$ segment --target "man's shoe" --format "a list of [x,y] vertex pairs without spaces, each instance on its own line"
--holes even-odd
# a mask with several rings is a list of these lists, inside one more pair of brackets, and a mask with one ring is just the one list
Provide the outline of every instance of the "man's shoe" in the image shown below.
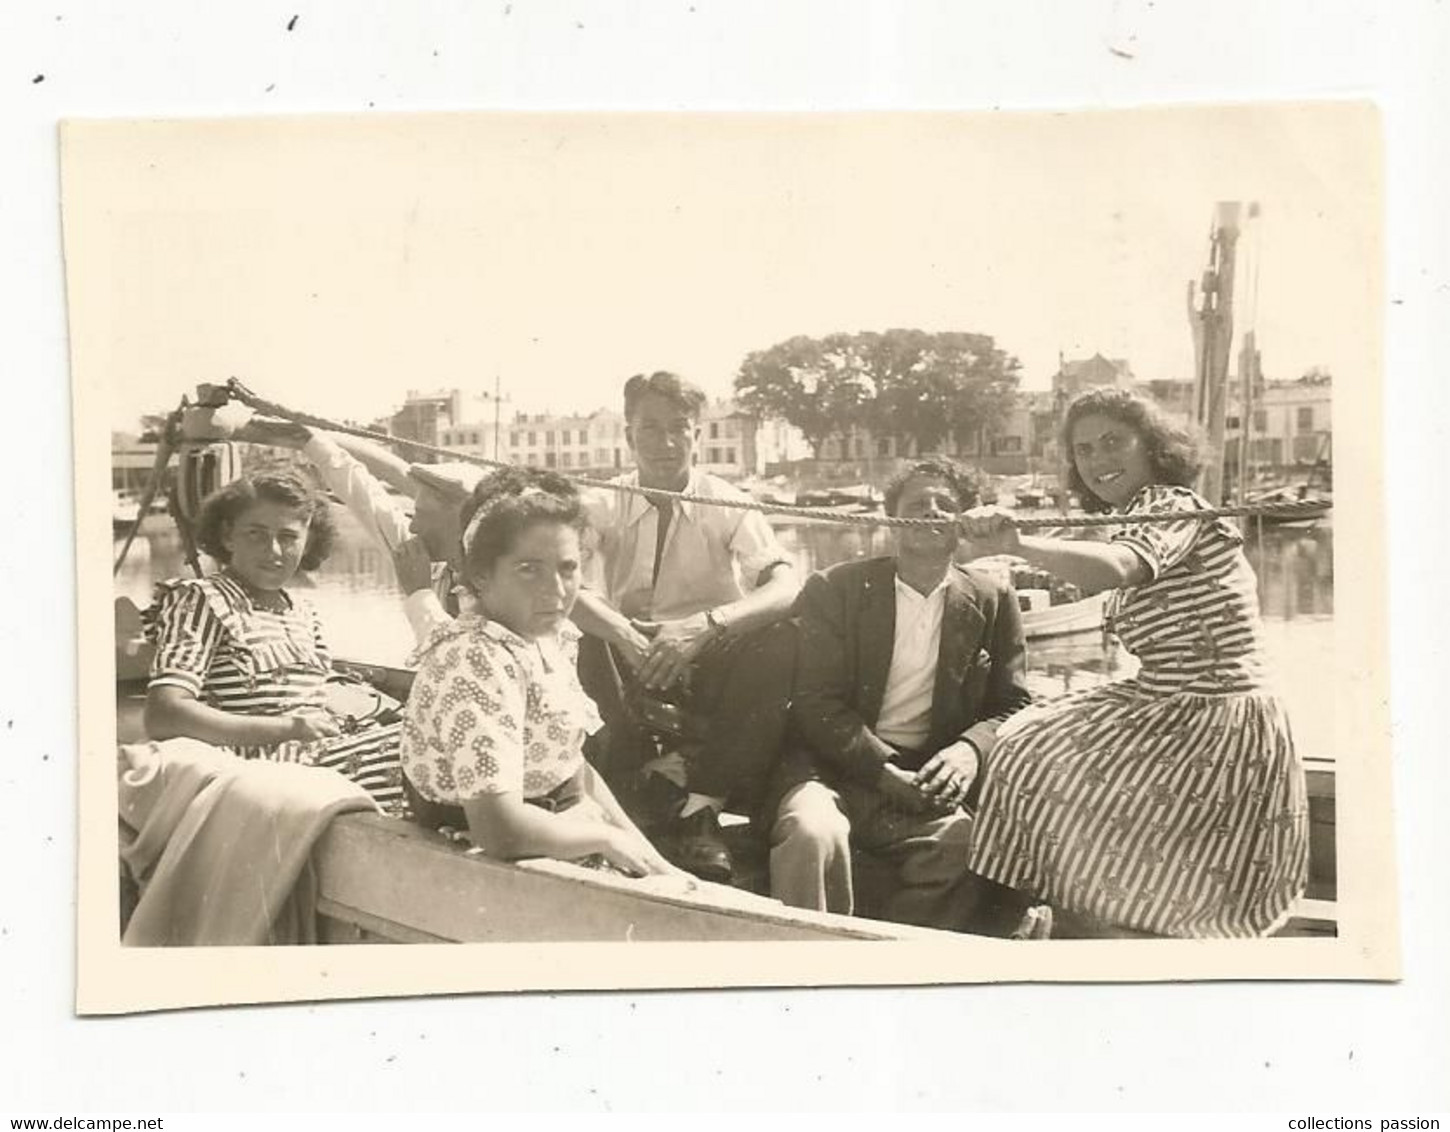
[[668,829],[662,832],[657,843],[660,852],[676,866],[706,881],[724,884],[732,883],[734,871],[733,860],[723,837],[717,814],[706,806],[686,818],[679,819]]
[[672,833],[679,820],[679,814],[688,798],[687,792],[661,773],[641,774],[636,780],[625,807],[630,816],[642,830]]

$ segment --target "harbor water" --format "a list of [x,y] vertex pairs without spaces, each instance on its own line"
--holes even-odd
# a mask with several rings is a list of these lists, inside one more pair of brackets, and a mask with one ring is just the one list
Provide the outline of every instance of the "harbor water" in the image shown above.
[[[1330,521],[1305,528],[1247,526],[1246,552],[1256,572],[1268,640],[1300,750],[1305,755],[1333,755],[1333,719],[1323,703],[1323,687],[1334,660],[1333,583],[1333,533]],[[338,510],[339,543],[331,558],[317,571],[293,583],[319,608],[334,656],[391,665],[404,665],[411,649],[411,635],[398,597],[389,556],[368,541],[351,515]],[[1069,636],[1028,641],[1029,684],[1036,695],[1057,695],[1132,673],[1134,660],[1098,630]],[[790,523],[777,527],[779,536],[803,572],[857,557],[888,553],[891,534],[884,528]],[[178,534],[167,516],[148,517],[115,583],[115,593],[146,606],[155,581],[189,574]]]

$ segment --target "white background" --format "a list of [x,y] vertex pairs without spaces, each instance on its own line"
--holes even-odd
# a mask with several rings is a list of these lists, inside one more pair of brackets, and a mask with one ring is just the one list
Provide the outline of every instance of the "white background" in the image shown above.
[[[39,4],[13,0],[0,8],[0,365],[8,422],[0,591],[7,595],[0,844],[7,882],[0,889],[1,1112],[128,1114],[247,1109],[697,1108],[1284,1109],[1301,1115],[1447,1108],[1447,763],[1437,719],[1446,642],[1444,480],[1432,460],[1445,443],[1445,329],[1450,320],[1446,105],[1450,105],[1450,4],[1234,3],[762,4],[727,2],[371,5],[324,2]],[[1406,980],[1398,986],[1248,985],[1055,987],[491,997],[215,1010],[85,1022],[72,1018],[74,923],[74,648],[69,411],[55,127],[66,116],[146,117],[445,109],[791,109],[1044,107],[1373,96],[1385,107],[1390,219],[1386,466],[1388,481],[1397,820]]]

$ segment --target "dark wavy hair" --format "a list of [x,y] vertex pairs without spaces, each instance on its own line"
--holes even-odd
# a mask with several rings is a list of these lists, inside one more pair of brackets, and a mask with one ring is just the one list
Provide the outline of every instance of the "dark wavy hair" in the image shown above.
[[[479,481],[460,512],[460,526],[463,534],[460,558],[466,579],[486,573],[498,559],[509,552],[518,536],[527,528],[539,522],[557,522],[572,527],[583,534],[588,528],[581,495],[574,484],[555,472],[527,467],[511,466],[492,470]],[[481,513],[477,526],[473,526],[475,517]]]
[[336,527],[328,500],[297,471],[287,467],[269,467],[245,472],[237,479],[215,491],[203,501],[197,526],[196,540],[200,549],[219,563],[226,564],[230,561],[230,553],[222,542],[232,524],[248,507],[257,502],[271,502],[306,512],[308,524],[307,542],[300,562],[300,569],[310,571],[321,565],[331,553],[336,539]]
[[902,494],[910,480],[925,478],[940,479],[947,483],[958,502],[959,509],[964,511],[979,504],[981,496],[981,479],[977,472],[944,457],[929,457],[909,464],[893,476],[884,488],[884,507],[886,515],[895,515]]
[[1130,391],[1111,386],[1084,391],[1069,404],[1063,422],[1060,439],[1066,470],[1066,484],[1069,490],[1077,494],[1085,511],[1102,513],[1112,507],[1088,488],[1078,471],[1072,448],[1072,432],[1079,419],[1091,414],[1105,416],[1128,426],[1143,440],[1155,483],[1186,487],[1194,487],[1203,462],[1199,439],[1193,430],[1172,421],[1157,403]]
[[624,387],[624,415],[627,422],[632,420],[633,414],[639,403],[645,396],[654,395],[663,397],[682,410],[693,420],[698,421],[707,402],[706,396],[702,390],[691,382],[674,373],[666,371],[657,371],[649,375],[637,374],[627,380]]

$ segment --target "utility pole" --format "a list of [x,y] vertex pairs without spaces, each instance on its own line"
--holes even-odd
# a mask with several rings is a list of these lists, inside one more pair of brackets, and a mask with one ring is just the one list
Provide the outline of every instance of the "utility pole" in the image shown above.
[[496,369],[493,394],[484,393],[482,398],[492,401],[494,409],[493,436],[493,446],[492,459],[501,460],[501,405],[510,399],[502,394],[500,374]]

